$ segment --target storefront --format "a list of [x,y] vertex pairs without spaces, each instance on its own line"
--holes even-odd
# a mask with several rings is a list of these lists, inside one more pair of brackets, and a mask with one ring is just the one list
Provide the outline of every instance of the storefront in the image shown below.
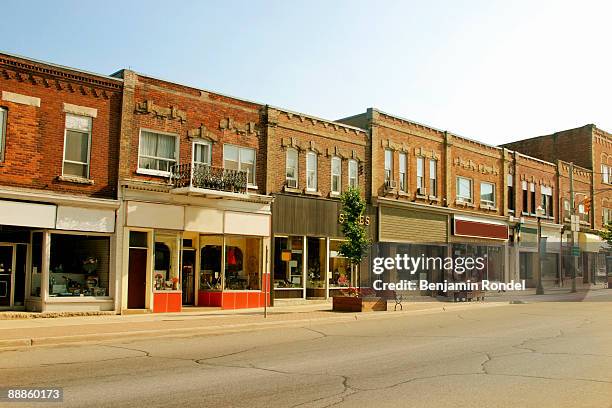
[[597,235],[590,233],[580,232],[578,235],[578,242],[580,250],[580,257],[578,263],[578,267],[581,272],[582,280],[584,284],[605,284],[607,281],[607,267],[606,256],[608,252],[608,245]]
[[114,257],[115,209],[119,204],[112,200],[91,200],[86,200],[91,206],[85,207],[73,205],[36,203],[4,200],[0,201],[0,308],[12,310],[53,311],[115,311],[114,293],[116,265],[111,261]]
[[[351,266],[347,259],[341,256],[339,249],[343,240],[339,218],[342,204],[337,200],[330,200],[293,196],[280,194],[275,197],[273,208],[273,275],[275,299],[301,298],[314,299],[325,299],[346,288],[359,285],[359,268]],[[371,229],[372,223],[372,215],[368,213],[364,218],[364,225]]]
[[[542,279],[542,283],[543,287],[558,287],[563,286],[565,280],[562,271],[562,257],[561,226],[548,224],[541,226],[541,246],[542,250],[540,254]],[[526,282],[526,287],[535,288],[537,284],[538,240],[538,231],[536,222],[520,223],[518,230],[519,266],[519,279],[524,279]]]
[[[270,198],[263,196],[246,196],[241,200],[177,196],[172,199],[173,203],[164,204],[132,199],[125,200],[125,209],[124,264],[122,309],[151,310],[155,312],[177,312],[187,306],[218,307],[229,309],[263,307],[267,299],[269,304],[268,277],[270,234]],[[156,197],[153,193],[149,193],[151,199],[155,198],[169,200],[163,195]]]

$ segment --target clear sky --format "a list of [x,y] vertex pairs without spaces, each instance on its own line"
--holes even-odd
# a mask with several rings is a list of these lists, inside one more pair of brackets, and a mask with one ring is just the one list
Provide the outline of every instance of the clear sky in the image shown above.
[[344,0],[228,1],[27,1],[2,1],[0,32],[0,50],[105,74],[127,68],[169,80],[335,120],[364,111],[372,107],[491,144],[496,144],[591,123],[612,132],[612,2],[566,1],[348,1]]

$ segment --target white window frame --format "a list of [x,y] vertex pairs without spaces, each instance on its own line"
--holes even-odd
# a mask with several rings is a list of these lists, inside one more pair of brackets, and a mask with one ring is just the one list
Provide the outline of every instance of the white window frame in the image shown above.
[[359,186],[359,181],[358,179],[359,175],[359,171],[358,164],[357,160],[351,159],[350,159],[348,163],[348,171],[349,183],[349,187],[358,188]]
[[422,193],[425,187],[424,184],[425,162],[424,157],[420,156],[418,156],[416,160],[416,182],[417,194],[422,194],[420,195],[424,194]]
[[553,191],[552,187],[548,186],[541,185],[542,206],[545,211],[545,215],[552,218],[554,216],[553,195]]
[[[334,195],[339,195],[342,189],[342,180],[341,182],[342,174],[342,162],[341,158],[337,156],[333,156],[330,161],[331,165],[331,170],[330,168],[331,176],[331,193]],[[340,163],[339,164],[339,173],[335,174],[334,173],[334,162]],[[338,189],[334,191],[334,177],[338,177]]]
[[612,173],[610,170],[611,170],[611,167],[605,164],[602,164],[601,166],[602,178],[602,182],[606,184],[610,184]]
[[[293,148],[287,148],[285,157],[286,159],[285,173],[285,177],[286,185],[291,188],[299,188],[299,153],[297,149]],[[295,166],[293,167],[294,173],[294,177],[290,177],[287,175],[287,171],[290,167],[289,166],[289,153],[295,154]],[[289,181],[295,181],[295,186],[289,186]]]
[[[429,159],[429,189],[430,187],[429,195],[433,197],[437,197],[438,193],[437,192],[438,183],[437,182],[437,178],[438,160],[434,159]],[[433,170],[432,168],[433,165]]]
[[207,163],[197,162],[200,164],[206,164],[210,166],[212,163],[212,143],[208,141],[204,140],[194,140],[192,146],[192,164],[193,164],[197,163],[195,161],[196,145],[201,145],[208,146],[208,152]]
[[241,160],[243,150],[252,150],[254,154],[253,155],[253,174],[252,178],[254,183],[249,183],[249,176],[247,171],[247,188],[257,188],[256,183],[256,162],[257,150],[254,148],[237,145],[231,144],[223,144],[223,166],[225,170],[226,147],[234,147],[238,149],[238,170],[242,172],[242,158]]
[[5,160],[6,135],[7,131],[7,125],[8,111],[6,108],[0,107],[0,162]]
[[[89,116],[83,115],[79,115],[70,113],[66,113],[65,117],[64,132],[63,160],[62,163],[62,177],[72,177],[79,178],[90,179],[91,169],[91,144],[92,138],[93,118]],[[88,137],[87,144],[88,142],[87,151],[87,163],[66,160],[66,147],[67,135],[68,131],[72,131],[82,133],[87,133]],[[76,129],[68,128],[66,122],[68,116],[87,118],[89,121],[89,131],[85,132],[80,129]],[[87,173],[84,177],[79,175],[65,174],[64,171],[64,164],[67,163],[83,165],[86,165],[87,169]]]
[[408,158],[407,154],[402,152],[403,153],[399,153],[399,190],[403,192],[408,192],[408,181],[407,176],[408,162]]
[[[473,180],[470,178],[460,176],[456,176],[456,193],[457,199],[459,202],[472,203],[473,201]],[[461,180],[465,180],[469,181],[470,189],[470,197],[461,196],[459,192],[460,179]]]
[[602,222],[604,226],[609,222],[612,221],[612,208],[610,208],[604,207],[602,210]]
[[390,149],[385,149],[384,156],[384,179],[386,184],[391,181],[393,180],[393,151]]
[[[306,190],[309,191],[314,192],[318,191],[318,160],[317,153],[313,151],[309,151],[306,155]],[[314,173],[314,186],[309,185],[309,173]],[[314,169],[309,167],[309,157],[314,157]]]
[[[175,138],[175,164],[179,163],[179,135],[174,133],[166,132],[153,129],[145,128],[140,128],[139,133],[138,156],[138,164],[137,173],[139,174],[166,177],[170,177],[170,172],[160,170],[140,168],[141,161],[142,135],[142,131],[158,134],[172,136]],[[169,160],[165,158],[161,158],[159,159]]]
[[[485,205],[493,207],[495,207],[496,203],[496,187],[495,183],[487,182],[480,182],[480,201],[481,205]],[[492,187],[492,193],[493,199],[491,200],[485,200],[481,197],[483,197],[483,192],[482,190],[484,185],[488,185]]]

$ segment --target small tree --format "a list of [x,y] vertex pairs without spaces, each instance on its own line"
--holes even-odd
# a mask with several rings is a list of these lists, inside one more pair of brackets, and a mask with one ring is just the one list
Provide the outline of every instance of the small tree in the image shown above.
[[[360,190],[357,188],[349,187],[340,197],[342,203],[341,228],[342,232],[346,239],[340,246],[339,253],[343,256],[347,258],[351,266],[358,266],[361,262],[366,252],[370,242],[367,236],[364,213],[366,208],[365,200],[361,197]],[[357,279],[359,282],[359,275]]]
[[612,246],[612,221],[611,221],[604,225],[604,229],[600,231],[599,232],[600,237],[604,240],[611,246]]

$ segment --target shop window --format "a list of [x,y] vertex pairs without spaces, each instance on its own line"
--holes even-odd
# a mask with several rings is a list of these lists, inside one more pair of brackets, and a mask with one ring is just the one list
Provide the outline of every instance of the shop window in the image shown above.
[[30,295],[36,297],[41,297],[42,262],[43,252],[43,232],[34,232],[32,235],[32,250],[31,256],[32,258],[31,289]]
[[430,179],[429,188],[430,188],[429,195],[436,197],[437,197],[437,160],[433,159],[429,159],[429,181]]
[[287,187],[292,188],[298,188],[298,151],[293,148],[288,148],[286,154],[286,183]]
[[176,290],[180,289],[179,278],[179,256],[177,242],[177,236],[170,234],[155,234],[154,261],[154,290]]
[[2,108],[0,108],[0,161],[4,160],[5,153],[6,137],[7,128],[6,124],[7,120],[7,113],[6,109]]
[[508,206],[508,210],[513,213],[515,210],[515,201],[514,188],[514,184],[513,175],[509,174],[507,176],[507,186]]
[[222,258],[223,236],[217,235],[202,235],[200,238],[200,267],[201,271],[200,276],[200,289],[205,290],[221,290],[222,278]]
[[355,285],[351,270],[350,264],[347,258],[343,257],[339,252],[342,241],[336,240],[330,240],[329,265],[329,269],[331,273],[330,280],[330,286],[339,287],[347,287]]
[[426,192],[424,184],[424,158],[422,157],[417,157],[417,171],[416,182],[417,194],[422,195],[426,195]]
[[405,192],[407,192],[407,155],[404,153],[400,153],[399,156],[399,187],[400,191]]
[[293,236],[291,237],[274,237],[274,249],[275,253],[274,260],[274,288],[303,288],[303,237],[299,236]]
[[307,179],[307,187],[306,185],[308,191],[317,191],[318,186],[317,185],[317,157],[316,153],[311,151],[307,153],[306,167],[307,175],[306,173]]
[[53,297],[76,296],[109,296],[110,237],[64,234],[51,234],[49,282],[49,296]]
[[527,214],[529,213],[528,200],[528,186],[526,181],[522,181],[522,212],[523,214]]
[[63,162],[63,175],[89,178],[90,156],[90,147],[92,120],[90,117],[66,114],[65,125],[64,155]]
[[320,238],[308,237],[307,240],[307,288],[318,289],[325,289],[325,274],[326,252],[326,242],[325,238]]
[[387,185],[389,188],[393,179],[392,175],[393,171],[393,154],[392,150],[386,149],[385,151],[384,170],[385,168],[384,178],[386,187]]
[[251,186],[255,186],[255,149],[225,144],[224,147],[224,169],[246,171],[248,184]]
[[341,190],[341,159],[338,157],[332,157],[331,162],[331,191],[335,194],[339,194]]
[[145,130],[141,130],[140,134],[139,149],[139,172],[152,175],[166,176],[170,175],[171,167],[177,163],[177,142],[178,138],[174,135]]
[[458,201],[463,202],[472,203],[472,180],[468,178],[462,177],[457,177],[457,197]]
[[350,159],[348,163],[349,182],[349,186],[353,188],[358,188],[358,164],[356,160],[355,160]]
[[193,146],[193,163],[203,165],[211,165],[211,145],[209,142],[201,141],[194,141]]
[[481,182],[480,187],[480,201],[481,205],[487,205],[485,206],[495,207],[495,184],[486,182]]
[[232,290],[260,290],[261,286],[261,247],[262,239],[258,237],[226,236],[225,251],[225,289]]

